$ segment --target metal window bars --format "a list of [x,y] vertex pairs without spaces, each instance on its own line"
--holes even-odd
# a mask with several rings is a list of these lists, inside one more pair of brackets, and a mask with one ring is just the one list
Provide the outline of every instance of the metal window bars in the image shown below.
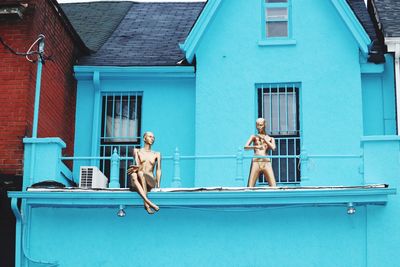
[[[275,138],[277,147],[275,151],[270,152],[270,155],[278,157],[272,160],[272,165],[274,170],[277,183],[300,183],[300,160],[299,162],[300,148],[299,113],[299,85],[293,83],[285,84],[257,84],[258,98],[258,116],[266,119],[267,127],[266,126],[267,133]],[[260,175],[259,183],[265,183],[264,177]]]
[[[110,93],[103,93],[102,98],[102,122],[100,142],[100,157],[110,157],[116,148],[118,155],[124,158],[133,158],[133,148],[139,147],[141,138],[141,110],[142,92],[131,92],[127,93],[119,92],[114,92]],[[126,187],[130,186],[127,177],[127,169],[132,162],[126,159],[121,160],[120,169],[120,185]],[[100,169],[108,178],[110,174],[110,162],[104,159],[100,161]]]

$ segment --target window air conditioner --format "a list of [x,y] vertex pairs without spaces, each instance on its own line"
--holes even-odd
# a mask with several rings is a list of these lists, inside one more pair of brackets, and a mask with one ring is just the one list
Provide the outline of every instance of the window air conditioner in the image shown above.
[[95,166],[81,166],[80,169],[80,178],[79,187],[82,188],[107,188],[108,182],[108,180],[106,176]]

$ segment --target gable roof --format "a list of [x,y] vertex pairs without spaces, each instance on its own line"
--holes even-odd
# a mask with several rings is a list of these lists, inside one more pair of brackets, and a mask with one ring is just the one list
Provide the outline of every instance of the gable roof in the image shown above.
[[88,48],[92,51],[97,51],[104,44],[114,31],[131,7],[133,2],[124,2],[95,2],[85,3],[65,4],[61,4],[61,7],[80,36]]
[[[93,48],[100,47],[92,54],[81,58],[78,63],[80,65],[103,66],[174,66],[181,62],[185,57],[179,47],[179,43],[183,42],[204,6],[204,2],[186,2],[182,3],[172,2],[157,3],[153,2],[148,3],[142,2],[129,2],[131,6],[109,36],[106,35],[112,27],[108,24],[104,29],[100,28],[100,32],[104,34],[102,38],[96,35],[97,32],[96,27],[102,27],[99,22],[92,18],[78,17],[83,14],[89,14],[99,15],[94,9],[101,10],[101,12],[108,13],[104,6],[99,8],[100,2],[91,2],[76,8],[79,8],[79,14],[70,17],[71,21],[76,21],[74,25],[80,25],[82,29],[87,29],[87,31],[79,31],[83,34],[82,38],[92,43]],[[113,8],[123,3],[121,2],[112,2]],[[91,25],[84,25],[86,20],[91,22]],[[106,14],[102,16],[112,16],[111,14]],[[107,36],[106,40],[103,39]]]
[[379,21],[383,29],[384,37],[400,37],[400,20],[399,22],[400,14],[400,0],[374,0],[374,4],[379,17]]
[[[372,22],[368,20],[366,16],[369,16],[366,8],[361,8],[360,0],[331,0],[332,3],[353,35],[358,44],[360,49],[364,54],[368,54],[368,45],[370,44],[371,40],[363,25],[364,24],[371,30],[370,33],[374,33],[372,30],[373,26]],[[184,43],[180,45],[181,49],[185,52],[186,58],[191,63],[194,58],[195,50],[202,35],[210,22],[213,18],[219,7],[222,0],[208,0],[204,9]]]

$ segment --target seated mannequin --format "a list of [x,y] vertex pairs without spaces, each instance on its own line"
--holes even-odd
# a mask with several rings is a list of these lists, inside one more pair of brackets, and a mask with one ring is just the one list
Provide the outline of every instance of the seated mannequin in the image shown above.
[[[159,207],[152,202],[147,198],[147,192],[156,187],[159,188],[160,186],[161,172],[161,156],[159,152],[152,151],[151,147],[154,142],[155,138],[152,132],[146,132],[143,137],[144,141],[144,147],[140,149],[134,148],[133,153],[135,159],[136,165],[131,165],[128,169],[128,175],[130,175],[131,183],[131,190],[136,191],[141,196],[144,201],[144,207],[149,214],[153,214],[154,212],[159,210]],[[156,176],[154,176],[154,169],[156,169]]]
[[[267,156],[269,150],[275,150],[276,148],[275,139],[267,135],[265,129],[265,119],[261,118],[256,120],[257,135],[251,135],[244,147],[244,149],[248,150],[253,149],[255,156]],[[267,158],[252,158],[251,167],[247,187],[254,187],[258,178],[261,173],[263,173],[270,187],[276,187],[276,183],[273,170],[272,168],[271,159]]]

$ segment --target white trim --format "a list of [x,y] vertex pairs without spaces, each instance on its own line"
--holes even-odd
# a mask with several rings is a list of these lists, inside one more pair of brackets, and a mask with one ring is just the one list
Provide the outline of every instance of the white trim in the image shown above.
[[388,51],[394,53],[395,57],[395,81],[396,103],[396,107],[397,129],[397,135],[400,135],[400,37],[389,37],[385,38],[385,44],[387,45]]

